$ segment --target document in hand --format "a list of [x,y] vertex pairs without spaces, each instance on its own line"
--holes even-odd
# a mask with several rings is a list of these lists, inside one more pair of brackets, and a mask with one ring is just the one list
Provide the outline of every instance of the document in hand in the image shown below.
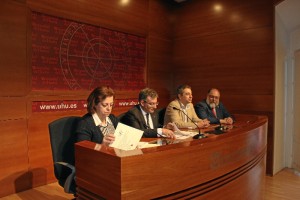
[[116,129],[114,134],[115,136],[115,141],[109,146],[123,150],[132,150],[136,148],[143,134],[143,131],[140,130],[121,123],[118,123],[118,125]]

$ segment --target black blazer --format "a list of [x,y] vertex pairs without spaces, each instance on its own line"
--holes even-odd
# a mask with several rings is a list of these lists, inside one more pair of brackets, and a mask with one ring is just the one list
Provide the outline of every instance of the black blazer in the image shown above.
[[[103,135],[99,127],[95,125],[95,123],[91,114],[88,113],[82,117],[77,126],[76,132],[77,136],[77,142],[81,141],[86,140],[101,144],[103,140]],[[114,127],[116,128],[119,121],[118,118],[111,114],[110,113],[109,117],[112,122]]]
[[148,137],[150,138],[157,137],[157,128],[161,128],[163,126],[159,124],[158,119],[158,114],[155,110],[155,112],[150,114],[150,116],[153,122],[154,129],[152,129],[148,128],[145,120],[139,105],[135,105],[135,106],[125,113],[126,114],[122,117],[121,122],[127,125],[141,130],[145,132],[143,132],[143,137]]
[[200,119],[207,119],[209,120],[211,124],[220,124],[220,119],[225,119],[223,118],[231,117],[234,121],[234,119],[221,102],[219,104],[216,108],[217,118],[214,115],[211,108],[210,107],[206,102],[206,100],[202,100],[196,104],[194,108],[195,108],[196,113]]

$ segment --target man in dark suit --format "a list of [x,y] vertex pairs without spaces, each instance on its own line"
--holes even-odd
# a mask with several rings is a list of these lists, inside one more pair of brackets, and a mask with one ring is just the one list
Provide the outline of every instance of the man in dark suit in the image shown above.
[[210,122],[210,124],[233,124],[234,121],[233,118],[220,101],[220,93],[218,89],[214,88],[213,88],[208,91],[207,98],[199,102],[195,105],[195,111],[199,118],[204,119],[208,119]]
[[144,88],[146,89],[141,90],[139,94],[139,103],[140,104],[136,105],[127,112],[125,114],[122,118],[121,121],[123,123],[133,127],[144,131],[143,133],[143,137],[162,137],[175,138],[174,132],[169,129],[173,129],[171,125],[166,126],[169,128],[163,128],[159,123],[158,114],[156,110],[158,104],[157,99],[158,99],[158,95],[156,91],[152,89],[148,88]]

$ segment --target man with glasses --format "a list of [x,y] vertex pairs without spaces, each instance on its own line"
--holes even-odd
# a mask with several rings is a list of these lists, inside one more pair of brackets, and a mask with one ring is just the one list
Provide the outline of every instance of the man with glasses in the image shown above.
[[169,128],[163,128],[159,123],[158,114],[156,110],[158,103],[158,95],[156,91],[152,89],[148,88],[144,88],[146,89],[141,90],[139,94],[139,100],[138,98],[139,103],[140,104],[136,105],[127,112],[125,114],[122,118],[121,121],[123,123],[133,127],[144,131],[143,133],[143,137],[162,137],[175,138],[174,132],[169,129],[173,129],[171,125],[166,126]]
[[209,120],[211,124],[233,124],[234,121],[233,118],[220,101],[220,93],[218,89],[214,88],[213,88],[208,91],[206,99],[203,100],[199,102],[195,105],[195,110],[199,118],[203,119],[207,119]]

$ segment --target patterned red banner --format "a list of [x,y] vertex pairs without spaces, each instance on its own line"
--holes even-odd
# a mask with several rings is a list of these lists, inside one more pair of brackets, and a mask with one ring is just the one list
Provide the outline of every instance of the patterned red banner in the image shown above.
[[42,14],[33,11],[31,15],[32,23],[32,33],[31,37],[32,41],[32,90],[38,91],[43,90],[91,90],[98,86],[107,85],[116,90],[138,90],[143,88],[146,84],[145,78],[146,48],[146,38],[130,34],[120,32],[100,27]]

